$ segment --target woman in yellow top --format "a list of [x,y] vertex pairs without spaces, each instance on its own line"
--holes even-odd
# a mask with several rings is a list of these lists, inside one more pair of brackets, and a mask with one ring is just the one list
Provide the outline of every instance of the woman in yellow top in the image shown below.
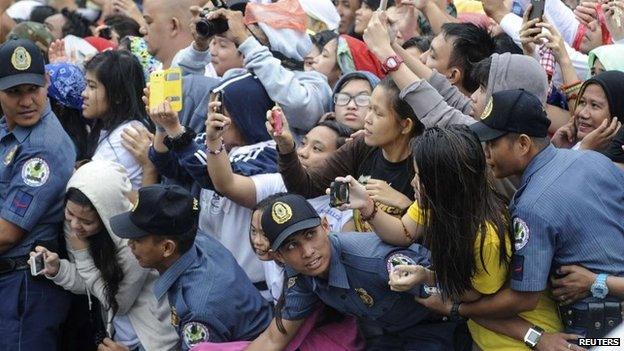
[[[394,267],[389,283],[392,289],[398,291],[407,291],[418,285],[437,287],[443,301],[452,301],[455,309],[451,314],[459,315],[459,303],[474,301],[482,296],[497,293],[505,284],[507,279],[513,239],[506,204],[496,193],[490,182],[490,176],[481,144],[466,126],[453,126],[445,129],[431,128],[412,142],[415,176],[412,182],[416,200],[401,220],[377,210],[377,205],[366,193],[365,188],[350,176],[335,179],[349,183],[350,189],[349,203],[341,208],[359,209],[381,239],[393,245],[406,246],[418,240],[431,250],[431,267],[399,265]],[[470,320],[468,325],[475,344],[482,350],[518,350],[527,349],[519,335],[508,330],[524,325],[518,316],[486,324],[490,329],[495,323],[497,331],[492,331]],[[535,310],[520,314],[528,326],[537,325],[549,332],[561,331],[561,326],[554,303],[544,295]],[[553,334],[545,334],[545,340],[551,343]],[[566,346],[567,342],[560,336],[557,343]]]

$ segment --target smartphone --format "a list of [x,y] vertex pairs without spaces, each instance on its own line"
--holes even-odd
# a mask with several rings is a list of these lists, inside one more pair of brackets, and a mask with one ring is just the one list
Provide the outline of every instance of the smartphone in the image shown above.
[[44,256],[44,252],[41,252],[31,257],[30,258],[30,262],[31,274],[32,276],[36,276],[42,274],[45,268]]
[[177,112],[181,111],[183,106],[182,85],[182,73],[180,67],[163,70],[154,71],[150,75],[149,85],[150,89],[150,99],[149,97],[150,108],[154,108],[163,103],[166,99],[170,100],[172,110]]
[[424,284],[422,284],[421,287],[419,294],[419,297],[424,298],[430,297],[432,295],[441,293],[437,287],[431,287]]
[[275,135],[276,134],[281,134],[283,129],[283,124],[281,111],[273,108],[272,113],[272,122],[271,124]]
[[[221,104],[217,107],[213,109],[213,112],[220,114],[223,114],[223,93],[222,89],[217,91],[213,91],[211,98],[211,102],[221,102]],[[224,128],[220,127],[216,127],[217,130],[221,130]]]
[[380,2],[379,9],[378,7],[377,11],[381,12],[386,10],[387,8],[388,0],[381,0]]
[[332,182],[330,186],[330,207],[338,207],[349,202],[349,184],[344,182]]
[[529,20],[532,20],[537,18],[541,19],[544,13],[545,5],[545,0],[531,0],[531,4],[532,6],[531,10],[529,14]]

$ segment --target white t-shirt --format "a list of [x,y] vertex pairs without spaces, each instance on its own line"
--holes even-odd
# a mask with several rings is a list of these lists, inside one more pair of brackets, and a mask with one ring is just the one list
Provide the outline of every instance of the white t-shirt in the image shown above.
[[[324,195],[313,199],[308,199],[308,201],[315,209],[321,217],[325,217],[328,221],[331,232],[341,232],[344,225],[353,218],[352,210],[345,211],[341,211],[335,208],[329,206],[329,195]],[[280,173],[273,173],[271,174],[262,174],[250,177],[254,182],[256,190],[256,203],[274,194],[287,191]]]
[[142,168],[135,158],[122,144],[122,139],[121,135],[125,128],[131,126],[135,126],[135,128],[145,128],[137,121],[129,121],[119,126],[105,138],[107,131],[103,130],[101,132],[98,146],[92,158],[94,160],[106,160],[115,162],[120,164],[125,168],[132,185],[133,190],[137,190],[141,187],[142,183],[143,172]]
[[[257,257],[251,246],[249,238],[249,232],[251,220],[251,210],[234,202],[229,199],[218,194],[214,190],[202,189],[200,195],[200,206],[199,228],[206,233],[213,236],[229,250],[248,276],[252,282],[259,282],[265,279],[261,261]],[[272,144],[274,148],[274,141],[255,144],[232,149],[229,155],[230,161],[238,159],[257,157],[258,151]]]
[[278,300],[282,293],[284,278],[284,268],[273,261],[263,261],[262,264],[264,271],[265,278],[271,297],[273,304],[276,304]]

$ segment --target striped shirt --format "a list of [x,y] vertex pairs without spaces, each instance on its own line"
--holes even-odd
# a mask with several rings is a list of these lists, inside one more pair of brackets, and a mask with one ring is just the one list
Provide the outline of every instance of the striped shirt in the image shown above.
[[605,273],[616,276],[624,276],[624,173],[607,158],[596,152],[557,149],[551,144],[533,158],[523,174],[522,183],[510,205],[510,212],[513,219],[515,238],[515,251],[512,263],[511,289],[522,291],[541,291],[546,289],[550,272],[564,265],[580,265],[596,273]]

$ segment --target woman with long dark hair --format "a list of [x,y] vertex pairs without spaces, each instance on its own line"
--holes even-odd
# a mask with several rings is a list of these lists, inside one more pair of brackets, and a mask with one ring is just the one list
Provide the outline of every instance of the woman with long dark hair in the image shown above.
[[[360,209],[381,239],[392,244],[406,246],[421,238],[424,244],[431,252],[431,267],[397,263],[390,275],[390,287],[397,291],[407,291],[422,283],[430,287],[438,287],[442,300],[455,302],[459,311],[459,303],[477,300],[484,295],[493,294],[502,289],[508,279],[509,265],[512,254],[511,244],[514,240],[511,234],[509,215],[504,201],[494,190],[482,146],[476,136],[465,126],[458,125],[443,129],[436,127],[426,130],[424,134],[412,142],[412,154],[416,173],[412,181],[416,200],[400,220],[377,210],[377,204],[366,193],[365,188],[350,176],[335,180],[349,183],[350,191],[349,203],[342,208]],[[470,320],[468,325],[475,343],[483,350],[498,350],[523,348],[523,343],[491,331]],[[520,316],[550,332],[560,330],[555,306],[552,300],[543,295],[535,310],[520,314]]]
[[69,260],[59,259],[59,255],[38,245],[34,251],[44,252],[45,262],[45,276],[64,288],[75,293],[92,295],[96,297],[107,312],[105,319],[108,335],[116,341],[134,350],[173,350],[177,348],[178,336],[169,322],[169,308],[168,301],[157,301],[152,290],[158,274],[139,265],[127,244],[127,240],[120,239],[110,230],[110,218],[131,209],[132,205],[127,196],[131,191],[131,185],[124,169],[121,165],[108,161],[92,161],[79,168],[68,182],[65,200],[65,224],[64,228]]
[[[336,177],[350,174],[366,183],[367,193],[380,203],[382,211],[398,216],[402,215],[413,202],[413,192],[410,182],[414,175],[414,170],[409,143],[412,138],[421,134],[424,128],[409,105],[399,98],[399,90],[392,80],[384,79],[374,89],[370,98],[370,108],[364,120],[364,136],[356,138],[342,146],[332,155],[311,167],[304,167],[297,155],[294,140],[287,124],[286,118],[282,118],[283,124],[282,132],[276,134],[269,122],[267,127],[278,145],[280,173],[289,192],[296,193],[308,198],[314,198],[325,194],[325,190]],[[359,211],[354,211],[354,223],[358,231],[369,231],[366,217],[360,215]]]
[[108,160],[122,164],[126,168],[134,190],[138,189],[142,185],[144,167],[149,165],[139,163],[135,157],[123,145],[122,135],[124,130],[132,128],[139,132],[144,131],[146,127],[152,129],[142,98],[145,85],[143,69],[140,63],[130,52],[122,51],[106,51],[96,55],[85,64],[87,86],[82,94],[83,100],[82,112],[86,119],[94,120],[93,127],[89,135],[87,155],[95,160]]

